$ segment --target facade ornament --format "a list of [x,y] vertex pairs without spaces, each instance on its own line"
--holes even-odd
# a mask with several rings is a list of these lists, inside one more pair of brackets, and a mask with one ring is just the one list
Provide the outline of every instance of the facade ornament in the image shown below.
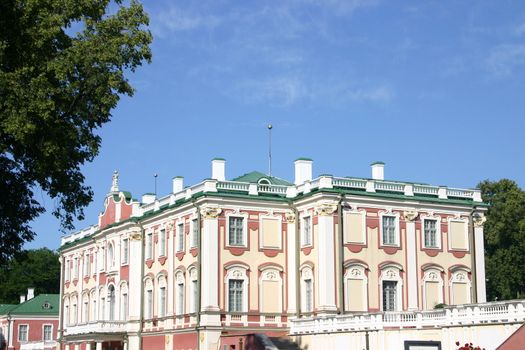
[[243,275],[241,271],[237,269],[232,272],[232,277],[238,279],[239,279],[243,277]]
[[310,268],[307,268],[303,269],[301,274],[303,279],[307,279],[312,278],[312,272]]
[[112,181],[111,192],[117,192],[119,191],[118,184],[119,176],[119,172],[116,170],[115,170],[112,177]]
[[404,211],[404,217],[406,221],[410,221],[411,222],[415,221],[418,216],[418,212],[415,210],[408,210]]
[[140,230],[139,228],[135,228],[131,230],[129,234],[130,239],[136,241],[140,241],[142,239],[142,235]]
[[275,271],[267,271],[265,274],[264,279],[266,280],[270,280],[272,281],[277,280],[277,276]]
[[174,226],[173,220],[171,219],[169,219],[165,224],[165,228],[167,232],[172,231],[172,230]]
[[290,211],[285,213],[285,219],[287,223],[294,223],[295,221],[295,214],[292,212]]
[[477,213],[473,215],[473,223],[475,227],[483,227],[483,226],[486,221],[486,217],[482,214]]
[[201,215],[206,219],[215,219],[219,216],[222,211],[220,208],[216,207],[210,207],[209,206],[201,208]]
[[360,269],[356,268],[355,268],[351,270],[350,274],[354,277],[358,277],[362,275],[362,271]]
[[331,216],[337,209],[337,205],[334,203],[322,203],[315,208],[315,211],[318,215],[323,216]]

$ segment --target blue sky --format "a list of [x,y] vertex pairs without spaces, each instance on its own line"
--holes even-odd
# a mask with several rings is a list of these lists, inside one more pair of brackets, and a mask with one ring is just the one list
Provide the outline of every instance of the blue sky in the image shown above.
[[[390,0],[192,1],[147,1],[145,8],[150,15],[150,28],[154,37],[152,63],[141,68],[129,78],[137,90],[133,98],[123,98],[113,113],[113,120],[99,131],[104,141],[99,157],[83,168],[87,182],[95,192],[94,201],[86,210],[86,220],[77,223],[77,229],[96,223],[105,196],[110,188],[112,171],[120,171],[120,188],[131,191],[135,198],[154,190],[154,173],[158,173],[158,192],[161,197],[170,191],[172,176],[183,175],[188,186],[212,175],[210,161],[214,157],[226,157],[226,177],[231,178],[253,170],[267,171],[267,123],[273,123],[273,174],[293,181],[293,160],[302,156],[314,158],[314,176],[327,173],[339,176],[370,177],[370,162],[380,160],[386,163],[385,178],[469,188],[484,179],[511,178],[525,189],[525,118],[525,1],[402,1]],[[39,236],[27,248],[46,246],[56,250],[60,241],[59,223],[48,213],[32,223]],[[41,193],[35,193],[51,211],[55,202]]]

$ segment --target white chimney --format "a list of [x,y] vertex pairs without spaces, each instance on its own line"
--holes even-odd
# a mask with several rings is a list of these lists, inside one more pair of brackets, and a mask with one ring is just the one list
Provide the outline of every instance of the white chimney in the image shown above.
[[377,180],[384,180],[384,169],[385,163],[380,161],[379,161],[371,164],[372,172],[372,179]]
[[183,182],[184,178],[181,176],[177,176],[173,178],[173,193],[177,193],[182,191],[183,189]]
[[154,202],[156,198],[155,194],[149,193],[147,193],[142,196],[142,203],[145,204],[149,204]]
[[20,304],[24,303],[26,300],[26,296],[24,295],[20,295]]
[[33,299],[35,295],[34,294],[35,288],[28,288],[27,299],[28,300],[29,300]]
[[294,162],[295,166],[295,185],[299,185],[305,182],[306,181],[311,181],[312,179],[312,166],[313,162],[311,159],[307,158],[299,158]]
[[214,158],[212,161],[212,179],[214,179],[220,181],[225,181],[225,159],[221,158]]

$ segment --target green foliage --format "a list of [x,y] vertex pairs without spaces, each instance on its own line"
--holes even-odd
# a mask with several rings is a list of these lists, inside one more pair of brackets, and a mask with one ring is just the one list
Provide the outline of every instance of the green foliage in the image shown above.
[[501,299],[511,299],[523,296],[525,289],[525,251],[525,192],[513,181],[504,179],[496,182],[484,181],[477,186],[481,189],[483,200],[490,205],[487,215],[487,220],[484,227],[485,241],[485,250],[488,300]]
[[28,223],[43,212],[44,208],[35,197],[35,191],[45,191],[55,202],[54,215],[60,219],[64,230],[72,229],[73,218],[83,219],[83,209],[92,199],[92,190],[86,186],[80,168],[86,162],[92,161],[99,151],[101,140],[96,131],[111,119],[111,111],[117,104],[121,95],[133,95],[133,89],[125,75],[128,70],[132,72],[145,61],[151,61],[150,45],[152,38],[150,32],[145,29],[149,21],[140,4],[133,0],[125,7],[120,0],[113,3],[109,0],[1,0],[0,5],[0,191],[2,198],[0,205],[0,264],[18,251],[24,242],[32,240],[35,234]]
[[3,266],[0,269],[0,303],[13,304],[19,303],[19,295],[27,295],[27,287],[35,287],[35,295],[46,293],[58,294],[60,285],[60,267],[58,254],[46,248],[22,251],[18,253]]

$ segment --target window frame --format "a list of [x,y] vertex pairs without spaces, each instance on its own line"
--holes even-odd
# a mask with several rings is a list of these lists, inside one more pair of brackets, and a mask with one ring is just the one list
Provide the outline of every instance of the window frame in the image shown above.
[[123,237],[121,241],[121,265],[125,265],[129,264],[129,238],[127,237]]
[[[315,277],[312,266],[306,265],[300,268],[301,297],[300,301],[302,313],[309,314],[315,312],[315,282],[314,277]],[[307,294],[307,281],[310,281],[311,293],[310,298]]]
[[[462,218],[455,217],[451,218],[448,218],[447,223],[447,239],[448,249],[449,251],[468,252],[470,251],[469,230],[469,224],[468,219]],[[464,224],[464,238],[466,243],[466,247],[465,249],[457,248],[452,247],[451,226],[451,222],[456,222]]]
[[[313,246],[313,217],[310,212],[307,214],[300,217],[301,230],[301,247],[309,247]],[[308,220],[308,225],[305,225],[306,220]],[[308,227],[308,231],[307,232],[306,227]]]
[[[399,213],[394,213],[390,211],[386,212],[380,213],[380,224],[379,222],[380,228],[380,242],[381,246],[388,247],[400,247],[400,240],[401,242],[400,235],[399,220],[400,216]],[[384,239],[385,238],[384,233],[384,218],[386,217],[394,218],[394,243],[389,243],[391,242],[386,243]]]
[[178,253],[186,251],[185,250],[185,222],[182,220],[176,224],[176,247],[175,251]]
[[[42,340],[45,342],[52,342],[53,340],[53,324],[43,324],[42,327]],[[50,339],[46,339],[46,331],[45,333],[46,327],[49,327],[50,329]]]
[[[442,250],[442,241],[443,239],[441,229],[441,217],[438,215],[428,214],[430,215],[421,215],[421,227],[420,231],[421,237],[421,245],[422,249],[437,250]],[[435,227],[435,234],[436,246],[427,246],[425,236],[425,221],[435,221],[436,226]]]
[[[225,232],[226,238],[226,246],[234,248],[244,248],[248,247],[248,234],[247,236],[248,228],[248,213],[241,213],[237,211],[237,212],[230,213],[226,214],[226,228]],[[238,218],[242,220],[242,225],[241,229],[242,229],[241,235],[242,241],[240,244],[232,244],[230,234],[231,227],[230,220],[233,218]]]
[[175,300],[175,315],[178,316],[184,315],[185,311],[185,301],[186,297],[185,286],[185,275],[183,271],[177,270],[175,273],[174,283],[175,287],[174,296]]
[[153,258],[153,233],[150,229],[150,231],[146,232],[146,236],[145,243],[146,247],[145,248],[145,260],[152,260]]
[[384,311],[384,295],[383,297],[384,289],[383,281],[392,281],[397,282],[396,287],[396,310],[393,311],[403,311],[403,291],[404,289],[403,284],[403,280],[401,276],[402,267],[399,265],[391,263],[393,264],[388,264],[381,267],[380,268],[381,273],[379,281],[380,309],[382,311]]
[[[27,323],[23,323],[25,324],[19,324],[18,327],[18,342],[23,343],[25,343],[29,341],[29,324]],[[25,326],[26,328],[25,335],[25,339],[21,339],[21,334],[22,334],[21,330],[22,326]]]
[[197,248],[199,245],[199,231],[200,233],[198,222],[199,221],[197,217],[192,217],[190,223],[191,236],[190,239],[190,248]]
[[[249,281],[247,274],[248,267],[240,264],[234,264],[226,267],[227,271],[226,275],[224,279],[225,303],[225,309],[227,313],[244,313],[248,311],[248,303]],[[230,311],[230,280],[243,281],[242,286],[242,306],[241,310]]]

